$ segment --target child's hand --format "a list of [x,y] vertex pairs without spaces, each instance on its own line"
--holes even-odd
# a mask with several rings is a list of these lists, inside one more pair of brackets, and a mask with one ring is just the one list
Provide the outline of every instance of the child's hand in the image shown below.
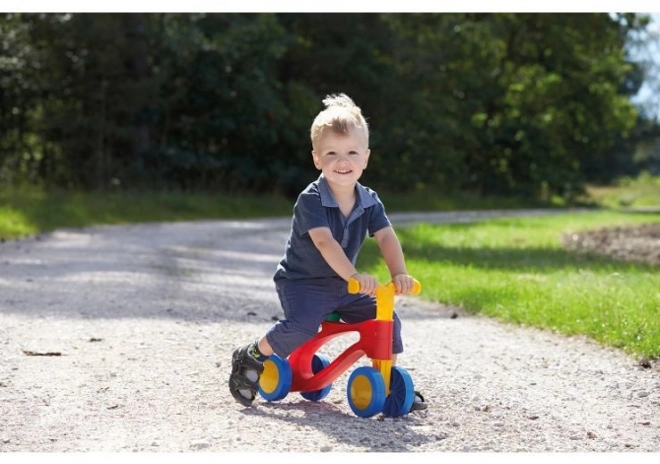
[[392,282],[393,282],[396,288],[396,293],[401,294],[412,293],[414,286],[414,280],[412,276],[405,274],[398,274],[392,278]]
[[357,273],[350,278],[357,280],[360,284],[360,293],[370,295],[374,295],[377,289],[379,284],[375,277],[368,274]]

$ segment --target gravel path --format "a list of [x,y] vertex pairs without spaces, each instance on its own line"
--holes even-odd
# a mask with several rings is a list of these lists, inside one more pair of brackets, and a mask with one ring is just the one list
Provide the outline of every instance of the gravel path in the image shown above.
[[[271,278],[287,237],[289,219],[266,220],[200,222],[61,230],[44,237],[0,244],[0,446],[2,452],[117,452],[264,451],[265,442],[254,438],[267,431],[271,436],[267,445],[271,451],[334,452],[384,451],[393,452],[487,451],[574,452],[660,452],[660,370],[641,368],[634,359],[586,340],[502,324],[486,318],[463,315],[459,310],[426,302],[420,297],[401,297],[396,304],[403,320],[406,352],[399,358],[431,405],[429,410],[398,418],[356,418],[345,399],[347,373],[336,381],[329,396],[321,403],[310,403],[294,393],[273,405],[259,399],[247,410],[233,401],[226,386],[233,348],[260,335],[281,315]],[[446,213],[431,216],[391,215],[396,225],[420,219],[441,222],[473,220],[477,217]],[[353,340],[337,339],[323,351],[332,356]]]

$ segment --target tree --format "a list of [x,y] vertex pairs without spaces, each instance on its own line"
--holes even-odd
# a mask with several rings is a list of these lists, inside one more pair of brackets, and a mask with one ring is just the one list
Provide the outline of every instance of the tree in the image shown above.
[[25,14],[0,16],[1,47],[0,178],[12,183],[20,179],[72,188],[144,188],[297,193],[316,173],[310,159],[309,127],[326,94],[347,92],[363,110],[372,129],[369,185],[394,191],[431,188],[439,192],[468,191],[482,194],[573,197],[591,180],[608,178],[613,164],[617,170],[631,170],[636,144],[652,133],[641,129],[639,116],[631,101],[646,77],[644,65],[635,63],[625,48],[630,39],[649,25],[641,14],[444,14],[130,14]]

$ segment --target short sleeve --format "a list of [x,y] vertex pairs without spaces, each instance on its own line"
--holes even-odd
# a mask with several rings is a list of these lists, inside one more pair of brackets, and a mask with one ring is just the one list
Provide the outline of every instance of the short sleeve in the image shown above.
[[383,228],[391,226],[391,223],[385,212],[385,209],[383,204],[378,197],[375,191],[370,192],[376,203],[368,209],[371,209],[369,218],[368,229],[369,236],[373,236],[377,232]]
[[316,192],[307,192],[300,195],[294,207],[294,215],[298,225],[298,234],[301,236],[307,234],[312,229],[320,227],[329,227],[329,223],[325,209],[322,205],[320,197]]

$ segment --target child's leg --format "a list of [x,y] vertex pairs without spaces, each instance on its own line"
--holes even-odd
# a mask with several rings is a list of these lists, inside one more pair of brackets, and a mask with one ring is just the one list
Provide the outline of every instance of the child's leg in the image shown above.
[[287,358],[293,350],[316,334],[321,323],[329,313],[335,309],[338,303],[335,288],[339,279],[332,279],[328,282],[300,283],[289,283],[277,285],[278,294],[286,318],[274,325],[267,333],[256,342],[251,343],[235,351],[232,360],[232,373],[229,380],[230,391],[235,399],[245,406],[250,406],[256,397],[258,390],[258,381],[263,369],[263,362],[276,352],[283,359]]
[[345,282],[341,279],[311,279],[307,281],[279,283],[277,289],[278,294],[285,318],[274,325],[259,342],[259,349],[265,354],[275,353],[283,359],[287,358],[294,350],[317,334],[322,321],[339,306],[338,290],[346,286]]
[[257,344],[258,349],[263,355],[267,356],[271,356],[274,352],[267,339],[264,335],[258,342],[258,346]]

